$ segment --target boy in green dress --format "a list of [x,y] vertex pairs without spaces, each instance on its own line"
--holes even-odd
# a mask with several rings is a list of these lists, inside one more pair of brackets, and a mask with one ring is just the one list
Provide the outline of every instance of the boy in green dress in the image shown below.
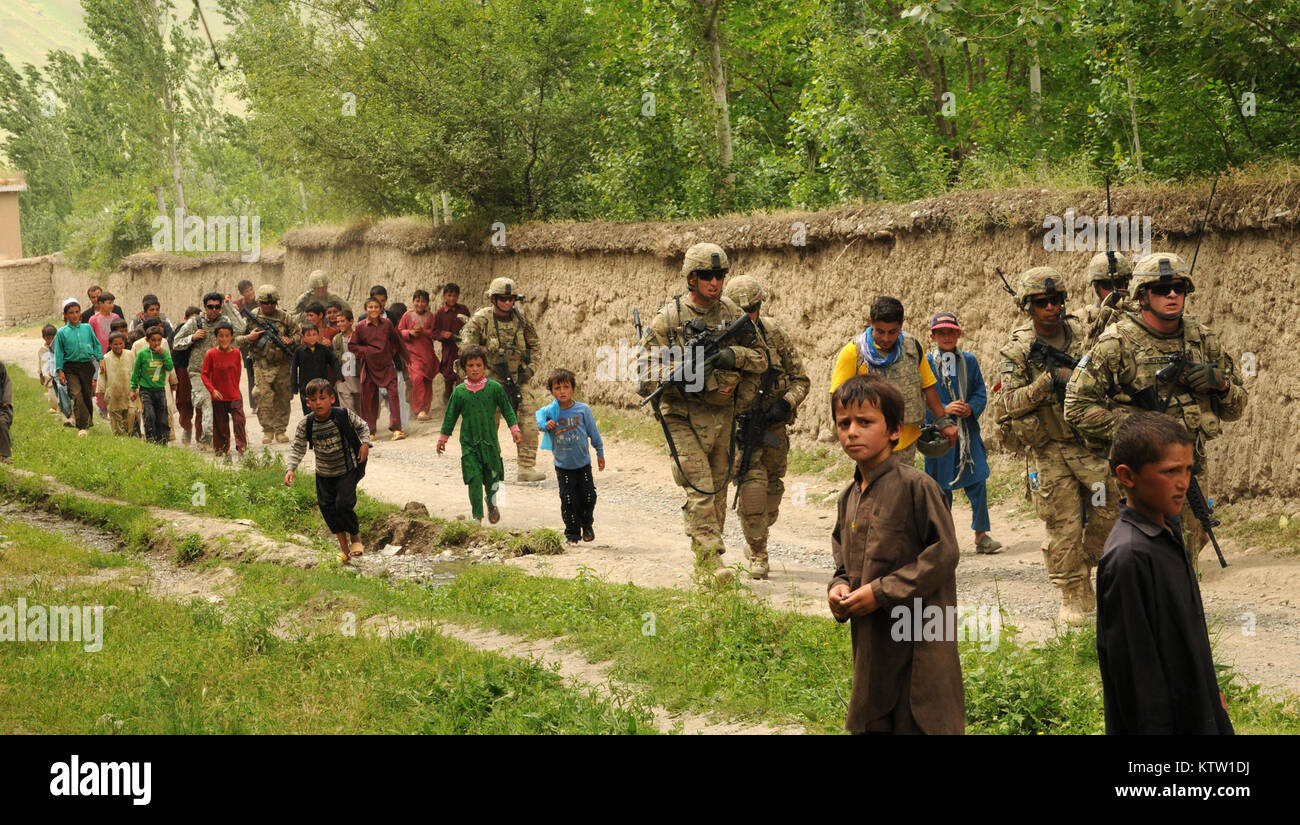
[[470,346],[462,353],[461,364],[466,373],[466,380],[454,389],[448,401],[437,447],[438,454],[442,454],[459,417],[463,419],[460,433],[462,477],[468,487],[473,519],[481,522],[483,515],[483,491],[488,488],[488,519],[495,524],[500,520],[500,512],[496,504],[496,492],[504,478],[504,470],[496,429],[495,413],[499,410],[508,423],[515,444],[521,441],[521,432],[514,412],[500,383],[486,378],[486,354],[480,346]]

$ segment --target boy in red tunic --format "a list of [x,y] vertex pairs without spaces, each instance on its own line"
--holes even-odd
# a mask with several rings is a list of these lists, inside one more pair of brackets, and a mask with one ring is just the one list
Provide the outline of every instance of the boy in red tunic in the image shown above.
[[213,451],[218,456],[229,456],[230,426],[233,421],[236,449],[241,459],[246,449],[245,418],[239,389],[243,363],[242,353],[232,347],[233,329],[229,323],[223,322],[215,327],[217,346],[206,353],[201,370],[201,380],[212,398],[213,420]]
[[460,331],[470,313],[467,306],[459,302],[460,288],[456,283],[449,283],[444,287],[442,295],[444,304],[434,315],[433,324],[433,340],[441,342],[441,354],[439,370],[445,381],[444,404],[460,380],[455,370],[455,363],[459,356],[458,346],[455,341],[455,337]]

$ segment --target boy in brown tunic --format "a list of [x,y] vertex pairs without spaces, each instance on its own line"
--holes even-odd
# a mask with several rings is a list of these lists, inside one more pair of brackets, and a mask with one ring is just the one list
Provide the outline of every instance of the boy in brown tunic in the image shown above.
[[[891,451],[901,432],[905,404],[897,388],[878,376],[856,376],[842,383],[832,395],[832,414],[842,448],[857,464],[854,480],[841,492],[831,544],[837,569],[828,587],[828,604],[838,622],[851,621],[853,677],[846,729],[854,733],[896,733],[963,734],[965,719],[964,694],[956,640],[956,567],[959,554],[953,523],[938,485],[923,472],[900,463]],[[943,618],[941,631],[914,638],[913,628],[924,625],[933,631],[935,608]],[[925,622],[912,615],[919,610]]]

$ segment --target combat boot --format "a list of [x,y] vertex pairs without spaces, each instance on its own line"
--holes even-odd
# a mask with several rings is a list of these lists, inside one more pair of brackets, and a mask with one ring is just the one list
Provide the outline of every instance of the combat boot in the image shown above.
[[1075,627],[1084,625],[1087,621],[1086,598],[1084,592],[1085,585],[1081,582],[1075,582],[1061,587],[1062,603],[1058,616],[1058,621],[1063,624]]
[[1087,613],[1091,613],[1095,612],[1097,608],[1096,601],[1096,595],[1092,579],[1093,568],[1089,567],[1084,581],[1083,608]]
[[524,468],[520,467],[517,472],[517,481],[522,482],[535,482],[545,480],[546,475],[531,468]]
[[716,586],[723,586],[734,579],[734,571],[722,563],[719,553],[710,548],[697,551],[696,571],[704,583],[710,583]]
[[770,570],[768,553],[765,548],[761,549],[750,547],[747,552],[747,556],[749,564],[749,575],[752,580],[766,580]]

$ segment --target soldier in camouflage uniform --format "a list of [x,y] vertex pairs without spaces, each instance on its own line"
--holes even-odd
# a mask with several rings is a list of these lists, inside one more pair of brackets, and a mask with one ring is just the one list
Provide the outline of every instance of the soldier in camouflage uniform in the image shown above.
[[[269,340],[262,340],[266,335],[254,321],[248,321],[246,334],[236,336],[236,346],[250,355],[255,365],[255,385],[251,394],[262,431],[264,444],[289,442],[286,434],[293,391],[291,380],[292,358]],[[278,293],[272,285],[263,285],[256,290],[255,299],[259,306],[251,313],[254,319],[271,323],[279,330],[281,339],[291,350],[297,346],[301,338],[301,329],[296,319],[278,307]]]
[[1060,364],[1048,369],[1047,359],[1030,352],[1037,339],[1076,359],[1083,354],[1084,328],[1076,318],[1065,314],[1066,289],[1059,271],[1040,266],[1023,273],[1015,296],[1022,310],[1029,314],[1032,322],[1013,329],[1010,342],[1002,349],[1000,409],[995,412],[1030,453],[1037,483],[1030,483],[1039,517],[1045,522],[1049,539],[1042,551],[1051,583],[1060,589],[1063,598],[1058,620],[1069,625],[1084,625],[1087,613],[1096,609],[1091,570],[1099,562],[1107,537],[1118,515],[1116,490],[1105,458],[1082,445],[1066,423],[1061,398],[1073,370]]
[[1138,312],[1137,304],[1128,297],[1128,287],[1132,271],[1131,264],[1121,252],[1099,252],[1090,259],[1087,270],[1091,285],[1098,299],[1097,303],[1089,303],[1084,307],[1082,318],[1087,340],[1086,349],[1095,343],[1107,326],[1118,320],[1125,311]]
[[[476,344],[487,352],[487,376],[507,387],[507,397],[511,396],[506,378],[511,379],[518,388],[521,399],[514,409],[520,421],[531,421],[536,410],[526,383],[533,377],[540,349],[540,340],[532,323],[523,316],[517,306],[523,299],[510,278],[495,278],[485,294],[491,305],[478,309],[464,325],[455,339],[461,349]],[[546,476],[535,469],[538,439],[537,427],[525,426],[522,430],[522,439],[517,446],[517,480],[521,482],[542,481]],[[464,378],[463,368],[458,363],[455,371]]]
[[[1186,263],[1173,253],[1151,253],[1135,267],[1132,281],[1133,293],[1141,312],[1127,314],[1105,331],[1080,364],[1066,390],[1065,415],[1077,432],[1096,449],[1108,449],[1117,425],[1140,407],[1133,402],[1134,393],[1153,386],[1167,413],[1184,423],[1195,439],[1196,477],[1208,498],[1205,478],[1208,472],[1205,442],[1221,435],[1221,421],[1235,421],[1242,417],[1248,397],[1232,360],[1212,331],[1184,313],[1186,296],[1194,290]],[[1199,553],[1208,537],[1185,503],[1181,516],[1188,551],[1199,570]],[[1183,367],[1169,382],[1159,381],[1155,375],[1177,356],[1183,357]]]
[[764,289],[754,277],[742,275],[727,282],[724,294],[750,316],[767,346],[769,369],[760,375],[743,373],[742,386],[752,385],[754,394],[763,389],[762,398],[750,399],[738,391],[738,406],[762,417],[765,425],[764,443],[753,447],[749,468],[743,477],[737,479],[739,495],[737,507],[748,548],[750,574],[753,579],[766,579],[769,571],[767,544],[769,528],[776,522],[784,490],[783,477],[786,473],[789,445],[787,425],[793,421],[798,407],[809,393],[810,381],[787,333],[773,318],[759,318],[760,306],[765,297]]
[[306,307],[314,303],[319,303],[323,308],[336,300],[343,308],[352,309],[344,298],[328,290],[328,276],[325,270],[318,269],[309,274],[308,290],[300,296],[295,305],[294,313],[301,327],[308,324]]
[[[718,583],[729,581],[735,574],[719,560],[725,549],[723,538],[731,441],[737,405],[736,394],[743,374],[759,375],[768,368],[767,348],[756,333],[747,333],[721,349],[702,365],[692,365],[694,379],[686,389],[670,385],[663,394],[658,411],[679,455],[671,467],[675,482],[685,490],[686,502],[683,506],[685,532],[690,537],[698,571]],[[657,370],[664,366],[664,352],[678,352],[692,334],[684,325],[693,321],[702,322],[715,332],[744,316],[741,309],[721,293],[729,265],[725,251],[714,243],[699,243],[687,250],[681,269],[690,290],[669,300],[657,313],[640,341],[638,392],[645,398],[658,386],[657,375],[650,372],[652,360]]]

